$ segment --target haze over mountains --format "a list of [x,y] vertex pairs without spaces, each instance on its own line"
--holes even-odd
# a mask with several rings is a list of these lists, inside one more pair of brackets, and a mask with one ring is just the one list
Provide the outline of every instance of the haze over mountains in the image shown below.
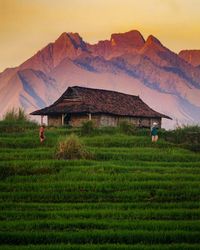
[[158,39],[151,35],[145,40],[139,31],[134,30],[120,34],[112,34],[110,40],[100,41],[96,44],[92,45],[86,42],[76,33],[64,33],[53,43],[48,44],[47,46],[39,51],[32,57],[17,67],[7,69],[0,74],[0,95],[1,101],[0,105],[1,115],[11,108],[21,106],[29,113],[37,109],[45,107],[53,102],[65,91],[67,87],[76,85],[113,90],[135,95],[139,95],[150,107],[173,118],[173,121],[164,120],[164,127],[173,127],[178,120],[179,124],[196,123],[200,123],[200,51],[183,51],[177,54],[162,45]]

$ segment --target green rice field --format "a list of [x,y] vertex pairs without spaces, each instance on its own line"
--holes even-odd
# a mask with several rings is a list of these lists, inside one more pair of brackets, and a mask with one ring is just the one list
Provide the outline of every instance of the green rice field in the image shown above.
[[[200,153],[190,151],[168,142],[160,138],[157,144],[152,144],[150,136],[140,135],[136,136],[117,133],[104,133],[91,136],[79,136],[81,141],[85,144],[86,148],[93,156],[93,160],[55,160],[55,147],[58,139],[71,134],[71,129],[62,128],[58,129],[47,127],[45,144],[40,145],[37,128],[33,128],[26,131],[8,133],[3,131],[0,135],[0,250],[17,250],[32,249],[37,250],[48,249],[55,250],[76,249],[85,250],[92,249],[96,250],[115,249],[172,250],[200,249]],[[78,129],[73,132],[78,133]]]

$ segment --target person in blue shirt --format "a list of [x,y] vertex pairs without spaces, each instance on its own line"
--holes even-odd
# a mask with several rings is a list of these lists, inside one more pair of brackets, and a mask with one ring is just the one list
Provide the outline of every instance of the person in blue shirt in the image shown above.
[[152,128],[151,126],[151,130],[152,142],[157,142],[158,138],[158,126],[156,125],[159,125],[155,122],[154,121]]

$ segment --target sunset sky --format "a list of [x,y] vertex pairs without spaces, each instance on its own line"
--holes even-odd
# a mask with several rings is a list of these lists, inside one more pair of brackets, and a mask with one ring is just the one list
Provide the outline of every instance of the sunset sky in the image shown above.
[[152,34],[158,38],[162,43],[173,51],[178,52],[182,49],[200,49],[200,0],[0,0],[0,72],[6,68],[16,66],[23,62],[34,54],[40,49],[57,38],[62,32],[78,32],[86,42],[94,43],[100,40],[109,39],[112,33],[124,32],[135,29],[140,31],[146,40],[148,35]]

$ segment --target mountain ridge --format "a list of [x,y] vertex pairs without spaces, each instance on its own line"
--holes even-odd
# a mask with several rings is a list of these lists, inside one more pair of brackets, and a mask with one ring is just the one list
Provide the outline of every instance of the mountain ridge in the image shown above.
[[[28,112],[41,108],[50,104],[60,96],[65,91],[68,86],[77,85],[108,89],[137,95],[139,94],[149,106],[160,112],[165,111],[166,115],[172,117],[180,123],[189,123],[200,122],[200,114],[200,68],[193,66],[183,58],[163,45],[155,36],[151,35],[145,40],[140,32],[136,30],[123,33],[116,33],[111,35],[110,40],[104,40],[92,45],[84,41],[78,33],[64,32],[53,42],[49,44],[40,50],[33,56],[17,67],[4,70],[0,75],[0,96],[3,101],[0,105],[1,109],[1,115],[13,106],[22,106]],[[170,106],[177,105],[176,109]],[[194,111],[191,112],[192,106]],[[157,99],[156,105],[155,95]]]
[[179,52],[178,55],[187,62],[194,66],[195,67],[200,67],[200,50],[183,50]]

